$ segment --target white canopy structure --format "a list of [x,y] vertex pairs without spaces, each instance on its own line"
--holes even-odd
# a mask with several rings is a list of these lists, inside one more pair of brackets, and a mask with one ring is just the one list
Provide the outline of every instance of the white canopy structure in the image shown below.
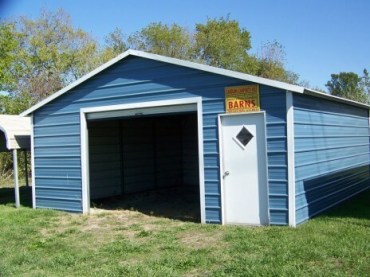
[[[30,149],[31,124],[30,117],[23,117],[15,115],[0,115],[0,152],[13,151],[13,166],[14,170],[15,192],[15,203],[18,208],[20,204],[19,195],[18,169],[17,154],[18,149],[26,150]],[[27,166],[26,171],[27,173]],[[27,175],[26,178],[27,181]]]

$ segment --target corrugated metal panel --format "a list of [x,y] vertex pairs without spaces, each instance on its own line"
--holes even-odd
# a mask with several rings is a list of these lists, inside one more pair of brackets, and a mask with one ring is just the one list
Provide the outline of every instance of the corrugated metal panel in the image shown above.
[[[188,186],[199,187],[199,182],[198,147],[197,124],[197,119],[195,114],[182,118],[182,126],[181,130],[182,138],[182,163],[183,173],[182,171],[183,181],[184,185]],[[217,159],[208,159],[207,163],[208,165],[217,166]]]
[[325,100],[312,98],[307,96],[293,95],[294,102],[295,158],[296,192],[296,221],[300,223],[347,198],[363,190],[369,186],[369,122],[367,110]]
[[262,109],[266,110],[267,149],[269,188],[269,202],[270,224],[277,225],[288,225],[288,196],[287,163],[287,147],[286,124],[286,99],[285,92],[276,88],[261,86],[261,105]]
[[[219,158],[217,122],[218,114],[224,113],[224,88],[228,86],[249,84],[243,81],[224,76],[168,64],[152,60],[135,57],[127,57],[126,59],[114,65],[37,110],[34,115],[35,129],[34,141],[35,145],[36,187],[43,185],[51,188],[61,186],[68,180],[70,166],[76,167],[80,157],[80,146],[78,141],[80,137],[79,112],[80,108],[132,103],[139,102],[165,100],[201,96],[203,100],[203,115],[205,179],[206,222],[221,223],[221,204],[219,166]],[[260,86],[262,109],[266,110],[267,118],[267,137],[269,161],[269,168],[276,179],[269,179],[270,193],[273,200],[270,212],[272,224],[286,224],[287,211],[283,207],[286,202],[287,194],[286,167],[277,167],[278,160],[286,162],[285,92],[280,90],[265,86]],[[41,198],[36,194],[37,207],[55,207],[63,209],[63,200],[57,205],[52,188]],[[45,159],[56,165],[61,175],[60,179],[52,179],[52,170],[46,167]],[[69,183],[70,188],[81,189],[81,178]],[[81,211],[81,202],[74,208]],[[39,176],[42,171],[46,176]],[[71,206],[66,201],[66,207]]]
[[122,138],[123,174],[123,193],[130,193],[143,191],[147,189],[153,189],[155,186],[155,175],[154,158],[155,152],[153,140],[153,130],[152,121],[147,119],[133,119],[122,121]]
[[110,121],[108,122],[92,122],[88,124],[89,136],[89,158],[90,180],[90,198],[95,199],[119,195],[121,194],[121,186],[122,182],[121,169],[120,144],[120,138],[119,134],[120,130],[120,126],[118,121]]
[[156,182],[158,187],[173,187],[182,185],[183,181],[183,159],[182,152],[183,154],[182,137],[182,122],[181,118],[175,117],[166,117],[155,122],[155,137],[156,147],[155,151],[156,167]]

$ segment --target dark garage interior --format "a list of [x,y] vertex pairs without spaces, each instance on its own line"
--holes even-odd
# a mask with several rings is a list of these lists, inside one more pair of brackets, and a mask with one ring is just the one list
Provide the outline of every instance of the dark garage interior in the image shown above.
[[199,182],[197,118],[196,112],[189,113],[157,115],[88,121],[89,146],[90,198],[92,207],[107,209],[129,209],[156,216],[188,221],[200,222],[200,205]]

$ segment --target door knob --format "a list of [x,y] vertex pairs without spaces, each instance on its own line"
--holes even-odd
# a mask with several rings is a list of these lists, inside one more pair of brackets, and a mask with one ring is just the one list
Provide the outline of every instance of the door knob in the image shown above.
[[223,179],[224,178],[230,174],[229,171],[225,171],[223,175]]

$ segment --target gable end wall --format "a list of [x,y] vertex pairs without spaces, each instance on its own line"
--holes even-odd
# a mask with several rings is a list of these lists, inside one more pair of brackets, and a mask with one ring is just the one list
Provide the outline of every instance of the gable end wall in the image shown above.
[[[49,208],[82,213],[80,127],[80,108],[125,104],[129,103],[175,99],[201,96],[203,105],[203,133],[206,221],[210,223],[221,223],[221,206],[218,137],[217,115],[225,113],[224,102],[224,87],[251,84],[241,80],[138,57],[128,57],[105,70],[61,96],[35,111],[33,115],[34,133],[35,205],[39,208]],[[287,167],[286,148],[286,123],[285,92],[279,89],[260,85],[261,108],[266,111],[269,185],[269,200],[271,223],[284,225],[288,223]]]

